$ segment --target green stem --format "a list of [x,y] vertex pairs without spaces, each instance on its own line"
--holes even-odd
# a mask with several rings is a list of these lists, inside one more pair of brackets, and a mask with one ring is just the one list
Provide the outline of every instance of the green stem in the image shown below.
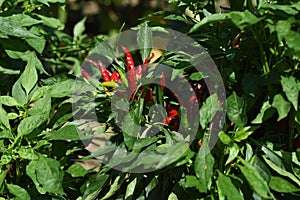
[[292,107],[289,117],[288,126],[288,150],[291,151],[293,147],[294,136],[295,132],[294,128],[295,126],[295,120],[296,112],[294,108]]
[[253,35],[253,36],[259,47],[260,53],[261,51],[260,55],[262,63],[263,70],[264,74],[266,74],[270,72],[270,71],[267,59],[263,46],[257,37],[257,33],[254,31],[252,27],[250,29]]

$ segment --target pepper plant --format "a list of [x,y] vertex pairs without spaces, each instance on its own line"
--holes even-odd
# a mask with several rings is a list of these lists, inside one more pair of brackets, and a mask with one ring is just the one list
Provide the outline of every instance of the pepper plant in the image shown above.
[[[216,9],[216,1],[169,0],[169,4],[177,11],[167,11],[150,14],[135,30],[151,26],[159,30],[166,26],[180,31],[193,38],[207,50],[215,62],[222,76],[226,91],[226,101],[222,101],[208,91],[205,81],[210,78],[196,71],[188,60],[167,51],[161,53],[160,59],[154,59],[151,51],[158,53],[152,49],[144,48],[143,44],[151,42],[151,37],[141,31],[136,39],[140,46],[140,51],[131,51],[123,44],[117,47],[122,53],[116,59],[109,48],[106,57],[99,59],[85,58],[94,45],[100,43],[106,36],[99,36],[89,39],[83,34],[85,18],[75,26],[73,38],[62,32],[63,23],[52,15],[54,8],[64,9],[65,0],[25,1],[0,0],[0,49],[1,53],[0,68],[1,77],[0,116],[0,199],[230,199],[298,199],[300,195],[299,106],[299,15],[300,5],[298,1],[274,1],[258,0],[230,1],[230,5]],[[188,96],[186,105],[181,104],[175,93],[168,88],[168,81],[176,79],[177,74],[170,75],[167,71],[156,71],[158,64],[167,65],[183,74],[195,96]],[[212,118],[221,118],[220,112],[226,104],[226,121],[218,136],[219,140],[211,151],[205,140],[209,130],[216,125]],[[105,136],[110,130],[112,137],[106,139],[111,145],[90,153],[86,152],[85,147],[96,136]],[[190,143],[179,127],[179,120],[186,129],[196,122],[199,128],[194,133],[195,139]],[[78,162],[99,157],[105,159],[90,169],[85,169]],[[96,133],[87,120],[91,111],[95,112],[98,123]],[[129,101],[130,112],[113,112],[112,107],[123,108],[122,99]],[[189,105],[197,109],[197,114],[185,112]],[[159,84],[140,83],[146,78]],[[136,130],[136,123],[149,129]],[[89,68],[80,68],[82,61]],[[148,170],[139,173],[140,166]],[[120,122],[126,124],[120,128]]]

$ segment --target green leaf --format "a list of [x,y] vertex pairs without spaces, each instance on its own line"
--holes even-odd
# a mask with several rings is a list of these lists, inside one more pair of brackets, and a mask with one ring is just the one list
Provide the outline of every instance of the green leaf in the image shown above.
[[293,76],[287,77],[281,76],[281,83],[283,90],[285,93],[287,98],[293,105],[295,110],[297,110],[298,106],[299,90],[296,80]]
[[238,96],[237,95],[234,91],[233,94],[227,98],[226,105],[227,114],[230,120],[234,123],[240,128],[242,128],[246,125],[247,121],[246,108],[246,104],[243,98]]
[[0,34],[3,35],[12,36],[26,39],[33,38],[38,38],[38,37],[27,30],[27,29],[20,26],[16,23],[10,20],[5,17],[0,17],[0,25],[1,29],[0,30]]
[[226,161],[225,165],[227,165],[237,157],[240,150],[239,146],[235,143],[233,143],[233,145],[229,147],[229,155]]
[[271,109],[272,107],[270,103],[269,104],[269,100],[268,100],[264,102],[261,109],[259,114],[256,117],[251,123],[255,124],[259,124],[268,119],[271,118],[274,113],[274,110]]
[[207,143],[205,142],[199,150],[195,160],[194,169],[197,177],[200,183],[199,187],[199,191],[202,192],[207,192],[207,189],[211,189],[209,188],[209,184],[213,175],[213,168],[215,161],[213,156],[211,155],[209,147]]
[[40,155],[38,160],[32,160],[26,167],[26,174],[31,178],[40,194],[44,194],[47,192],[58,194],[64,194],[63,187],[62,188],[63,177],[63,173],[60,168],[60,164],[59,161],[49,158],[43,157],[45,156]]
[[8,96],[0,96],[0,104],[2,104],[8,106],[18,106],[19,104],[16,100],[15,98]]
[[24,71],[21,76],[20,78],[20,82],[25,90],[27,95],[28,95],[37,82],[38,78],[37,72],[35,66],[34,58],[32,56],[31,59],[29,59]]
[[243,29],[254,24],[255,24],[261,20],[262,20],[262,18],[258,18],[248,10],[246,10],[242,12],[237,11],[233,11],[229,13],[218,13],[210,15],[209,15],[204,18],[190,29],[190,33],[197,31],[204,25],[209,24],[207,23],[218,22],[227,21],[231,20],[233,24],[234,24],[239,28],[242,30]]
[[64,29],[64,25],[59,19],[48,17],[42,15],[36,14],[41,20],[44,25],[51,27],[58,30],[62,30]]
[[219,171],[218,172],[219,176],[216,182],[217,184],[218,189],[220,190],[222,194],[224,194],[227,199],[242,200],[244,199],[240,192],[239,191],[236,187],[232,182],[230,178],[224,175]]
[[159,162],[155,167],[156,169],[160,169],[161,168],[169,165],[175,162],[184,156],[189,148],[189,146],[187,143],[181,142],[179,142],[173,145],[169,145],[169,147],[167,153],[163,155]]
[[14,14],[5,18],[7,19],[19,25],[19,26],[23,26],[23,27],[35,25],[41,23],[41,21],[33,18],[28,15],[24,14]]
[[32,47],[39,53],[41,54],[43,51],[45,47],[46,43],[46,41],[42,35],[41,31],[42,30],[37,27],[32,27],[30,30],[30,32],[34,34],[39,36],[39,38],[33,39],[26,39],[26,42]]
[[22,120],[17,129],[18,133],[18,137],[24,136],[29,134],[37,128],[44,122],[46,121],[48,116],[44,114],[40,114],[42,115],[34,115],[26,118]]
[[152,46],[152,31],[149,27],[147,22],[144,22],[140,28],[137,34],[137,41],[140,48],[140,51],[143,62],[145,62],[146,58],[149,58],[151,52]]
[[23,88],[22,87],[20,79],[22,78],[19,78],[15,83],[12,88],[12,97],[16,99],[18,103],[23,104],[25,104],[27,101],[27,96]]
[[125,200],[132,198],[132,197],[134,193],[135,188],[137,184],[137,178],[134,178],[128,185],[126,189],[125,198]]
[[21,158],[29,160],[37,160],[39,158],[36,152],[31,148],[27,148],[23,146],[22,145],[18,151],[18,155],[19,154]]
[[65,171],[68,173],[73,177],[82,177],[84,176],[89,172],[79,164],[76,163],[72,165]]
[[15,70],[4,68],[0,66],[0,73],[5,74],[12,75],[16,75],[20,73],[20,70]]
[[178,198],[176,194],[172,192],[168,197],[168,200],[178,200]]
[[197,177],[195,176],[190,175],[186,175],[185,177],[186,181],[185,180],[184,187],[187,188],[191,188],[196,187],[198,190],[200,186],[200,183]]
[[75,25],[73,31],[73,36],[75,41],[79,39],[79,38],[83,33],[85,30],[85,23],[87,18],[85,17],[76,24]]
[[105,196],[101,198],[101,200],[105,200],[110,198],[110,197],[114,195],[121,186],[125,179],[124,178],[124,175],[122,175],[123,176],[122,178],[121,175],[117,176],[114,181],[111,185],[109,190],[105,195]]
[[218,13],[216,14],[215,14],[207,16],[200,21],[200,22],[196,24],[191,28],[189,32],[191,33],[199,30],[202,26],[212,22],[217,22],[221,21],[230,20],[229,16],[228,14]]
[[217,94],[212,94],[214,95],[209,96],[205,101],[200,109],[200,123],[202,128],[206,128],[206,125],[212,120],[216,113],[222,109],[219,103],[218,102],[218,98]]
[[82,199],[87,200],[92,200],[96,199],[96,198],[99,193],[103,188],[106,184],[109,179],[109,175],[105,174],[96,174],[94,175],[89,177],[89,180],[87,181],[86,182],[84,186],[85,186],[85,188]]
[[5,110],[5,108],[4,110],[1,104],[0,105],[0,123],[4,125],[9,131],[11,128],[9,121],[9,118]]
[[230,145],[233,141],[231,137],[223,131],[222,130],[219,134],[219,138],[223,144],[228,145]]
[[52,131],[47,138],[50,140],[70,140],[74,141],[81,140],[80,133],[80,132],[75,125],[68,125],[61,128],[57,131]]
[[51,110],[51,98],[48,96],[46,96],[42,98],[35,102],[34,106],[29,110],[28,114],[31,115],[40,115],[42,114],[46,116],[44,117],[48,117]]
[[291,183],[287,180],[278,176],[271,176],[270,182],[269,184],[271,189],[275,190],[276,192],[285,193],[290,193],[299,192],[300,190],[300,188]]
[[300,41],[299,43],[300,38],[300,34],[298,32],[294,31],[290,31],[286,34],[288,35],[285,35],[285,39],[287,43],[288,47],[292,48],[293,49],[298,53],[300,50]]
[[245,166],[238,165],[242,173],[245,177],[250,186],[260,197],[269,199],[271,194],[271,196],[273,196],[271,193],[267,183],[256,170],[254,167],[243,159],[239,157],[239,159],[242,163]]
[[78,92],[96,91],[96,88],[95,88],[88,84],[82,81],[72,80],[74,79],[69,79],[64,81],[58,82],[53,84],[49,90],[49,95],[52,97],[59,98],[74,95]]
[[191,74],[189,78],[194,81],[199,81],[203,79],[205,77],[202,72],[195,72]]
[[278,94],[274,96],[272,104],[272,107],[276,108],[278,112],[279,116],[277,120],[278,121],[279,121],[287,116],[290,110],[290,106],[291,107],[289,102],[285,101],[285,100],[281,94]]
[[0,193],[4,187],[5,179],[7,174],[7,170],[1,170],[0,173]]
[[295,184],[296,182],[299,188],[300,186],[300,180],[295,176],[293,174],[278,166],[274,163],[266,158],[264,157],[266,156],[263,157],[266,163],[274,170],[281,175],[289,178],[295,182]]
[[[14,138],[10,130],[6,129],[2,130],[0,130],[0,139],[3,138],[13,139]],[[1,115],[0,117],[1,119]]]
[[16,196],[16,198],[14,199],[19,200],[29,200],[31,199],[29,195],[26,190],[21,187],[17,185],[11,184],[6,184],[7,188],[8,188],[9,192]]
[[246,10],[245,11],[239,12],[231,12],[229,13],[231,20],[236,26],[242,30],[249,26],[250,26],[259,22],[263,18],[258,18],[253,14],[250,11]]
[[244,129],[239,130],[236,132],[235,133],[233,139],[237,142],[241,142],[243,140],[247,139],[254,131],[250,128],[253,128],[249,126],[247,127],[242,128]]
[[264,162],[259,159],[257,155],[254,155],[250,162],[256,170],[262,177],[267,183],[269,183],[271,175],[271,173],[269,169],[264,163]]

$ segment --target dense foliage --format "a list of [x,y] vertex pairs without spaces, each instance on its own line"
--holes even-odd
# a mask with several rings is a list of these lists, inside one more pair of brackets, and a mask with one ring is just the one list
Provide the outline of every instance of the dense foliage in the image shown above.
[[[152,40],[152,35],[139,31],[135,42],[140,46],[140,51],[129,52],[130,46],[118,46],[119,50],[107,49],[95,49],[107,53],[102,63],[92,59],[95,48],[108,36],[98,35],[89,39],[85,33],[85,17],[74,26],[72,36],[63,32],[64,25],[56,16],[57,9],[62,13],[65,8],[65,0],[26,0],[22,1],[0,0],[0,49],[1,53],[0,68],[0,150],[0,199],[189,199],[300,199],[300,122],[299,99],[300,23],[299,19],[300,3],[296,1],[232,1],[230,6],[216,9],[215,1],[169,0],[169,4],[177,11],[161,11],[145,16],[135,30],[145,30],[150,27],[175,29],[193,38],[207,50],[219,69],[226,89],[226,102],[222,102],[215,94],[210,94],[204,84],[209,77],[195,70],[186,57],[177,55],[170,51],[152,51],[146,47]],[[185,111],[187,105],[181,105],[178,98],[165,86],[170,78],[174,79],[179,72],[187,79],[196,94],[189,103],[199,107],[199,118],[190,118],[191,113]],[[219,116],[226,105],[226,115],[216,146],[209,152],[206,137],[213,125],[212,119]],[[95,135],[105,135],[108,131],[114,135],[109,140],[113,145],[102,148],[87,156],[84,144]],[[122,98],[129,101],[130,112],[117,116],[111,109],[112,93],[120,97],[114,103],[121,103]],[[105,155],[110,159],[88,170],[76,162]],[[96,133],[88,122],[77,118],[87,119],[90,110],[95,111],[99,125]],[[188,136],[182,133],[195,123],[200,127],[194,133],[196,139],[187,144]],[[174,69],[171,73],[148,68],[149,63],[167,65]],[[149,70],[150,80],[160,84],[144,84],[138,88],[143,75],[143,69]],[[149,112],[152,106],[159,104],[164,107],[165,112]],[[134,173],[139,165],[148,171],[143,173]],[[135,123],[148,127],[142,131],[136,129]],[[179,117],[183,122],[183,128],[178,127]],[[162,55],[154,59],[150,52]],[[150,135],[159,126],[158,135]],[[125,127],[119,128],[119,121],[124,122]],[[156,117],[160,123],[150,123]],[[155,154],[146,154],[152,151],[159,152]],[[125,97],[130,91],[134,94]],[[78,155],[86,156],[80,159]]]

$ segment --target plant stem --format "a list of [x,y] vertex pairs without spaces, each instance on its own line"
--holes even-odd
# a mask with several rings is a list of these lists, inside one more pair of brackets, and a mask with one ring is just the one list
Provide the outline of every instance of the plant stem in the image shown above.
[[288,127],[288,150],[291,151],[293,147],[293,143],[295,131],[294,130],[295,124],[295,120],[296,112],[294,108],[292,106],[291,111],[289,116]]

